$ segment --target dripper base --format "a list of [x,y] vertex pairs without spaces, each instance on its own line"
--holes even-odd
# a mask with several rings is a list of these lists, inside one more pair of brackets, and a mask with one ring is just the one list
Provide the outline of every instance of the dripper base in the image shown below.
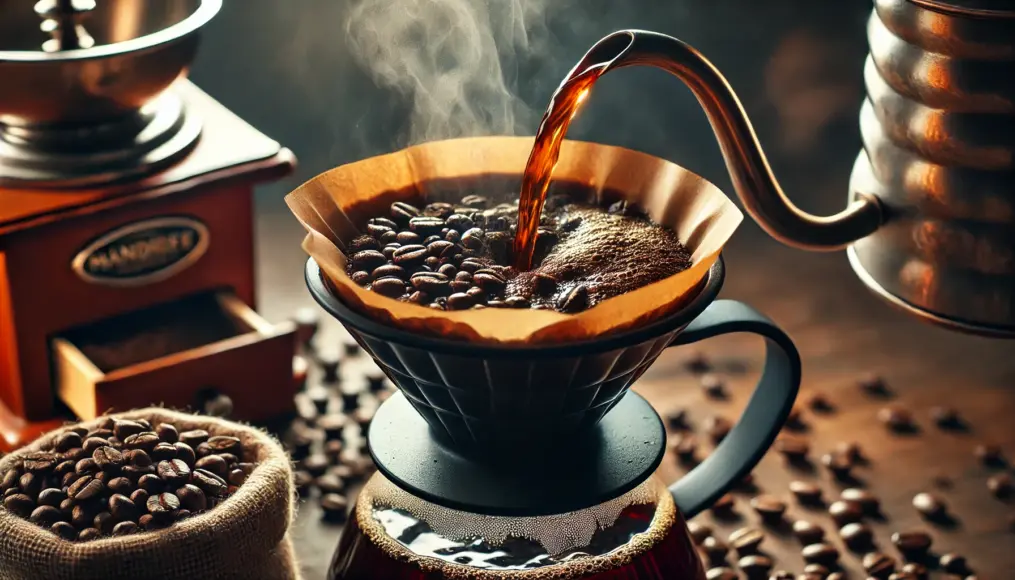
[[[396,485],[426,500],[449,508],[490,515],[519,517],[559,514],[589,507],[617,497],[633,489],[652,474],[661,461],[665,450],[666,436],[662,422],[655,410],[638,394],[629,391],[585,436],[562,443],[547,440],[538,452],[533,451],[531,462],[518,461],[525,453],[519,452],[501,462],[493,451],[481,459],[473,454],[466,455],[443,443],[435,437],[428,424],[401,393],[395,394],[379,408],[371,424],[368,436],[369,450],[379,470]],[[560,443],[560,449],[545,448]]]

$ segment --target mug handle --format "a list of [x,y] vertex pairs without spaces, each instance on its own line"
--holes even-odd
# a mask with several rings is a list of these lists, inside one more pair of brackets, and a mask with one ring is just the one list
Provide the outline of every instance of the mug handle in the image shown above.
[[739,421],[712,453],[702,462],[669,488],[681,513],[688,519],[707,508],[750,471],[763,457],[783,426],[793,406],[801,379],[801,365],[799,353],[787,334],[766,317],[748,305],[732,300],[720,300],[712,303],[678,335],[668,347],[684,345],[725,334],[744,332],[760,335],[765,338],[766,346],[765,364],[760,379]]

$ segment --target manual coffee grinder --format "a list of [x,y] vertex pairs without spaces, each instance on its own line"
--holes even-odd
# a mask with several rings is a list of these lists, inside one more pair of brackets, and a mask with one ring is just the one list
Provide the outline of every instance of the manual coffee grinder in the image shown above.
[[200,30],[221,8],[221,0],[162,0],[156,3],[119,0],[41,0],[35,5],[19,0],[0,0],[0,241],[0,449],[15,448],[73,415],[86,420],[104,412],[159,404],[190,409],[211,392],[231,398],[234,418],[260,420],[292,407],[292,324],[271,325],[255,313],[252,186],[287,175],[294,167],[294,155],[241,120],[184,78],[196,52]]

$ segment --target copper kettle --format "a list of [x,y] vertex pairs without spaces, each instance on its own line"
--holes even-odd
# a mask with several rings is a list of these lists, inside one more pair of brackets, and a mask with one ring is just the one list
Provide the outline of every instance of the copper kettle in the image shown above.
[[860,279],[878,295],[915,316],[953,329],[990,336],[1015,338],[1015,8],[1009,0],[877,0],[867,26],[870,50],[865,69],[867,97],[859,113],[864,146],[854,165],[846,209],[828,218],[811,215],[796,207],[783,193],[736,94],[719,71],[693,47],[663,34],[633,30],[612,33],[593,46],[576,68],[606,63],[606,70],[635,65],[659,67],[679,77],[691,89],[706,112],[718,140],[736,192],[749,214],[773,237],[789,245],[818,252],[846,248],[850,262]]

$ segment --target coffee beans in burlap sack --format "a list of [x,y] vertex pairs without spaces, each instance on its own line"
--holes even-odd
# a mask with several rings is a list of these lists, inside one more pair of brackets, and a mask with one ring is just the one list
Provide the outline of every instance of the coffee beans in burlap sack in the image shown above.
[[[243,425],[214,418],[191,415],[155,408],[114,415],[116,419],[145,419],[153,426],[163,423],[175,425],[180,430],[205,430],[211,436],[222,435],[235,437],[242,441],[244,460],[256,464],[248,477],[223,501],[209,510],[175,522],[166,528],[112,536],[108,534],[89,541],[70,541],[0,506],[0,580],[88,580],[197,579],[287,580],[300,578],[290,539],[287,532],[294,515],[292,474],[288,458],[276,441],[262,431]],[[26,447],[0,459],[0,476],[23,462],[31,453],[54,448],[58,438],[74,426],[69,426],[50,433]],[[89,430],[97,428],[104,419],[77,425]]]

